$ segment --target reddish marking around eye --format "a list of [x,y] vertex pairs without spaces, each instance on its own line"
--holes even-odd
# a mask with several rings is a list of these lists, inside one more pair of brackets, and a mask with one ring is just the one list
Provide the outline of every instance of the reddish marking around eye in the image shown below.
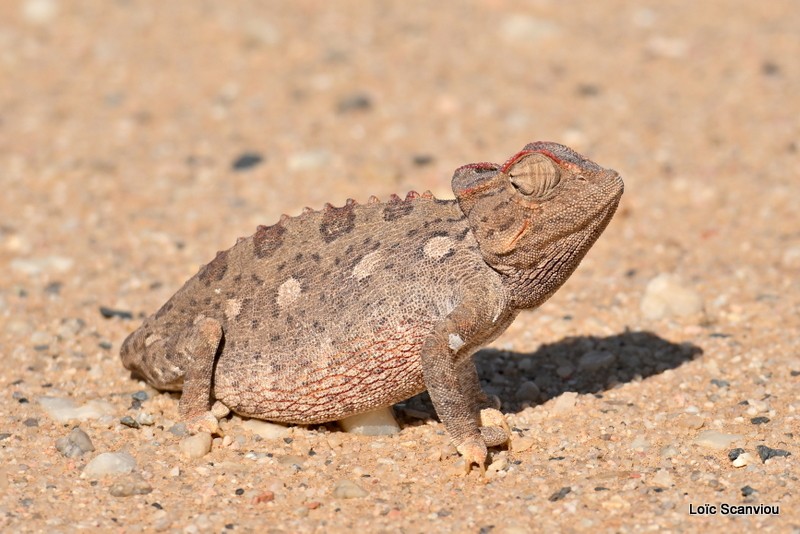
[[479,171],[485,171],[496,170],[500,167],[497,164],[489,162],[477,162],[479,163],[474,163],[461,166],[455,172],[465,169],[473,169]]
[[546,156],[558,164],[562,163],[561,159],[557,157],[551,152],[547,150],[540,149],[536,150],[523,150],[519,152],[506,161],[501,168],[501,172],[506,173],[510,167],[514,165],[517,161],[526,156],[535,153],[540,153]]

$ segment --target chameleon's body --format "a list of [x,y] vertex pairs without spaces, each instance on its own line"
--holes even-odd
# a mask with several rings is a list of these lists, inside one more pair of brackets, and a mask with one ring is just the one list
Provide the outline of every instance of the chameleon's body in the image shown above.
[[507,441],[509,432],[479,385],[471,354],[503,332],[521,310],[539,306],[566,280],[613,216],[624,186],[616,172],[602,168],[557,143],[533,143],[502,166],[484,163],[459,167],[452,181],[457,200],[440,200],[414,193],[382,203],[373,198],[364,206],[351,201],[339,209],[330,206],[281,221],[239,241],[231,249],[221,252],[122,344],[123,364],[158,389],[183,390],[180,412],[189,423],[214,430],[216,421],[209,411],[214,400],[243,415],[290,423],[317,423],[335,420],[395,403],[428,389],[439,417],[468,463],[484,463],[487,448]]

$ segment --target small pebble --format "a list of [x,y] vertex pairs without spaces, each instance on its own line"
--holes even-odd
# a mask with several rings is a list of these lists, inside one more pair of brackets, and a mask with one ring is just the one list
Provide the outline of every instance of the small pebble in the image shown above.
[[665,469],[659,469],[656,473],[652,478],[652,482],[657,486],[667,488],[671,487],[673,484],[673,478],[669,471]]
[[336,483],[332,493],[335,498],[349,499],[356,498],[362,498],[368,496],[369,492],[360,486],[347,479],[343,479]]
[[180,449],[182,454],[188,458],[193,459],[199,458],[204,456],[210,452],[212,443],[212,437],[210,433],[206,432],[200,432],[195,435],[184,438],[180,443]]
[[258,153],[254,152],[244,152],[234,160],[231,166],[232,170],[237,171],[242,171],[250,169],[262,163],[264,158]]
[[120,419],[120,423],[125,426],[132,428],[139,428],[140,426],[139,424],[133,417],[129,416],[125,416]]
[[395,418],[391,407],[385,407],[373,411],[352,416],[339,421],[340,426],[347,432],[359,435],[369,436],[392,435],[400,432],[400,427]]
[[112,496],[119,497],[125,497],[135,495],[143,495],[152,492],[152,488],[139,474],[133,474],[116,480],[110,487],[109,491]]
[[741,448],[733,448],[735,449],[731,449],[728,453],[728,459],[732,461],[739,457],[741,454],[745,453],[745,449]]
[[23,421],[23,425],[27,427],[38,427],[39,423],[38,419],[34,418],[28,418]]
[[141,412],[136,415],[135,421],[140,425],[145,426],[150,426],[154,424],[154,419],[153,415],[146,412]]
[[99,310],[102,316],[107,319],[116,317],[122,319],[133,319],[133,313],[127,310],[122,310],[101,306]]
[[171,426],[167,431],[177,437],[183,437],[189,434],[186,424],[182,421]]
[[764,424],[769,422],[771,420],[767,417],[763,416],[760,416],[756,417],[750,419],[751,423],[755,425],[759,425]]
[[754,493],[758,491],[748,485],[747,485],[741,488],[741,492],[742,496],[747,497],[753,494]]
[[420,167],[429,165],[434,162],[435,159],[433,155],[427,154],[418,154],[412,157],[412,163],[416,166]]
[[574,392],[564,392],[553,402],[552,413],[556,415],[564,414],[571,411],[576,404],[578,397],[578,393]]
[[83,469],[83,474],[89,477],[95,477],[109,475],[124,474],[131,473],[136,466],[136,461],[128,452],[120,452],[114,453],[110,452],[106,452],[98,455],[89,462]]
[[716,379],[710,379],[710,383],[720,388],[725,388],[730,387],[730,383],[728,381],[714,378]]
[[337,111],[340,113],[344,113],[356,111],[368,111],[372,106],[372,101],[368,94],[361,93],[356,93],[342,98],[337,104]]
[[275,423],[273,423],[256,419],[248,419],[243,421],[241,426],[247,430],[259,436],[264,439],[277,439],[285,437],[289,435],[290,431],[289,427]]
[[538,401],[541,396],[541,392],[539,388],[535,382],[531,381],[526,381],[521,384],[516,393],[516,399],[520,401]]
[[737,468],[742,467],[755,463],[755,459],[749,452],[744,452],[736,457],[733,461],[732,465]]
[[72,399],[67,399],[55,397],[39,397],[39,403],[47,415],[60,423],[65,423],[73,419],[80,421],[85,421],[91,419],[98,419],[104,415],[109,415],[113,414],[115,410],[114,405],[108,402],[99,400],[91,400],[82,406],[78,407]]
[[270,502],[274,500],[275,496],[274,492],[270,491],[265,491],[255,496],[251,500],[251,504],[258,504]]
[[548,497],[548,501],[555,502],[561,500],[568,494],[572,491],[570,487],[563,487],[559,490]]
[[673,316],[686,316],[695,314],[703,310],[703,301],[699,294],[691,287],[675,275],[664,273],[651,279],[646,288],[640,303],[640,308],[646,319],[656,320]]
[[294,153],[288,156],[287,167],[292,171],[308,171],[318,169],[328,165],[331,159],[331,154],[326,150],[311,150]]
[[769,459],[776,457],[787,457],[791,455],[789,451],[781,449],[776,449],[763,445],[758,445],[756,449],[762,461],[765,462]]
[[581,356],[578,362],[578,370],[585,372],[596,372],[609,367],[615,363],[616,357],[613,353],[606,351],[598,351],[589,351]]
[[141,390],[131,394],[132,398],[141,402],[148,400],[149,396],[147,392],[142,390]]
[[726,449],[732,443],[743,438],[743,435],[733,434],[728,434],[712,430],[707,430],[702,432],[695,438],[694,443],[702,447],[718,450]]
[[534,438],[527,436],[521,437],[514,437],[511,441],[511,447],[514,452],[523,452],[530,449],[535,443]]
[[78,427],[74,427],[68,436],[57,439],[55,443],[55,447],[64,456],[68,458],[80,457],[87,452],[91,452],[95,450],[92,442],[88,435]]

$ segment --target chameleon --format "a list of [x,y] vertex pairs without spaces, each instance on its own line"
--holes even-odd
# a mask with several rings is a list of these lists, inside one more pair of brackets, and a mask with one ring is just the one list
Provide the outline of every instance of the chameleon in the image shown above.
[[364,205],[349,199],[342,207],[306,208],[297,217],[282,216],[274,226],[259,226],[253,235],[239,239],[232,248],[220,252],[121,344],[123,366],[158,390],[183,391],[178,406],[180,417],[192,431],[219,432],[218,419],[230,413],[283,423],[314,424],[334,421],[395,404],[427,390],[437,415],[469,471],[474,464],[484,471],[489,448],[506,444],[511,437],[497,398],[483,392],[473,359],[474,353],[504,332],[521,311],[540,307],[569,277],[611,220],[623,193],[623,181],[616,171],[603,168],[562,144],[535,141],[501,164],[473,163],[457,168],[451,181],[455,199],[441,199],[412,191],[403,199],[394,194],[385,203],[372,196]]

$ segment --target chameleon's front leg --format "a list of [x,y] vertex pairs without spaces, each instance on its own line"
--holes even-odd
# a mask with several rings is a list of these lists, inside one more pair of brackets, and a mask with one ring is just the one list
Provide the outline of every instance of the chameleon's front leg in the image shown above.
[[488,399],[480,389],[470,351],[469,335],[480,331],[481,319],[468,309],[473,307],[462,304],[437,326],[424,343],[421,356],[424,381],[438,415],[450,435],[457,450],[465,459],[467,472],[476,463],[484,473],[488,446],[495,446],[506,442],[508,438],[507,427],[497,426],[479,427],[480,412],[488,403]]

